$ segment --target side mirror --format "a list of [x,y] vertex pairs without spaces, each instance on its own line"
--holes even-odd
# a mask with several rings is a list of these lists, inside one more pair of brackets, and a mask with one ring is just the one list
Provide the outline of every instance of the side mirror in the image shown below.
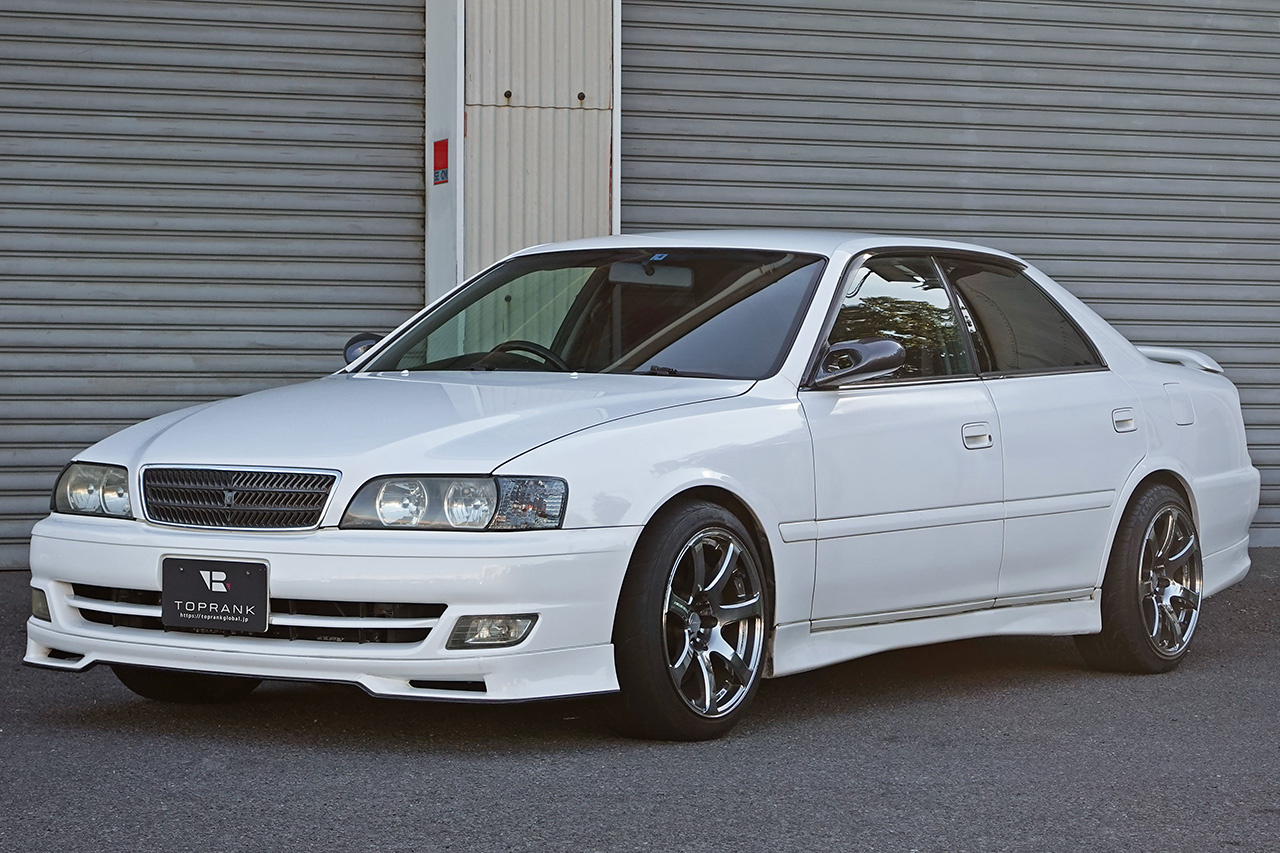
[[374,345],[381,340],[381,336],[368,332],[361,332],[350,338],[344,346],[343,355],[347,364],[351,364],[355,361]]
[[844,384],[888,376],[904,365],[906,361],[906,350],[896,341],[882,337],[872,337],[853,341],[841,342],[829,346],[823,356],[813,384],[814,388],[830,388]]

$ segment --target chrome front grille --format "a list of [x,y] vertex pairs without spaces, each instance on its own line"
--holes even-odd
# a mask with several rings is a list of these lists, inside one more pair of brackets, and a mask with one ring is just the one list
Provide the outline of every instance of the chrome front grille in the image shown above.
[[[272,641],[304,640],[343,643],[380,643],[405,644],[422,642],[437,624],[445,609],[443,604],[360,602],[271,598],[267,633],[242,635]],[[75,584],[69,602],[89,622],[116,627],[171,632],[241,636],[233,632],[168,628],[162,624],[160,592]]]
[[250,530],[306,530],[319,525],[337,477],[335,473],[319,471],[211,468],[147,467],[142,470],[143,507],[147,518],[154,522],[192,527]]

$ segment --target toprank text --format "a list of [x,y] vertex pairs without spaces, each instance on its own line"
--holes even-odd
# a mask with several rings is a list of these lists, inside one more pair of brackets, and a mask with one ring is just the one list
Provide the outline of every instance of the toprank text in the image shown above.
[[249,617],[256,614],[256,605],[226,604],[212,602],[196,601],[174,599],[173,603],[182,614],[192,614],[198,616],[204,613],[216,618],[237,617]]

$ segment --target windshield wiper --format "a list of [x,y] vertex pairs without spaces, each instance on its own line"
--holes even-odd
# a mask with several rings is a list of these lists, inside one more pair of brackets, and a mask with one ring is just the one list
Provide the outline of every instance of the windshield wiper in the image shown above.
[[650,365],[645,372],[650,375],[678,376],[682,375],[680,371],[674,368],[660,365]]

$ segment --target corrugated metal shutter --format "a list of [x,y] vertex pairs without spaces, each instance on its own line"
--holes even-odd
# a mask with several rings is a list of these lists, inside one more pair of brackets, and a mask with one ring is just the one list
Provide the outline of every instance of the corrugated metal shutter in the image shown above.
[[624,230],[724,226],[817,226],[954,237],[998,246],[1033,260],[1137,341],[1202,348],[1223,363],[1241,391],[1255,464],[1263,470],[1263,502],[1254,544],[1280,545],[1280,169],[1280,8],[1270,0],[1237,0],[1206,5],[1183,0],[1042,3],[1011,0],[851,0],[796,4],[695,0],[623,0],[622,213]]
[[423,0],[339,3],[257,2],[250,4],[156,0],[9,0],[0,14],[0,565],[24,565],[28,528],[46,509],[53,476],[73,452],[129,423],[192,403],[321,375],[341,366],[340,346],[354,330],[386,330],[423,304]]
[[466,112],[465,201],[465,274],[471,275],[513,251],[533,244],[607,234],[610,229],[613,127],[613,0],[466,0],[465,103]]

